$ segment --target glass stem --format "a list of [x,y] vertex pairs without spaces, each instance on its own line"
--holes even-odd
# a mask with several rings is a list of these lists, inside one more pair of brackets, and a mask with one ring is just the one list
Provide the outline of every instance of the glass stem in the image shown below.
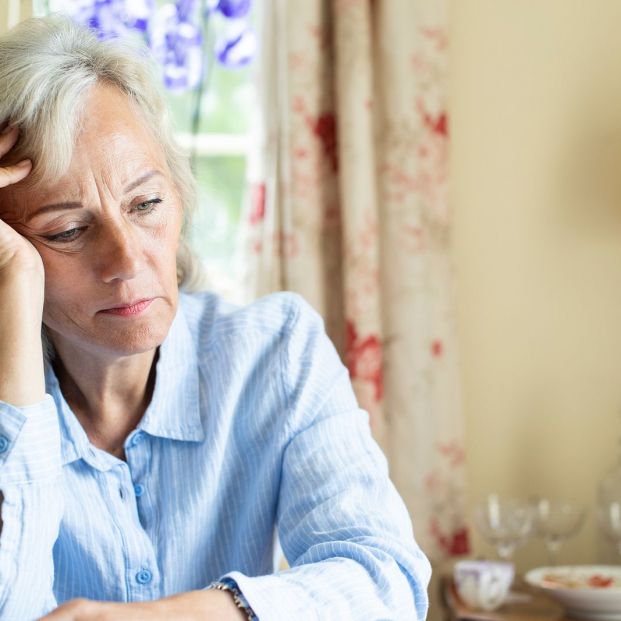
[[549,562],[551,566],[556,566],[558,563],[558,558],[559,552],[561,548],[561,539],[554,537],[546,539],[546,545],[548,552]]
[[497,553],[500,559],[504,561],[511,562],[515,548],[515,546],[511,544],[499,544],[497,548]]

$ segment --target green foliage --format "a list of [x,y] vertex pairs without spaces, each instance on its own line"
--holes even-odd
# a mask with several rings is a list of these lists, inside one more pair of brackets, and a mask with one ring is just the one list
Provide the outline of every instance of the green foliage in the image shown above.
[[[245,134],[249,130],[251,122],[251,115],[255,97],[252,82],[252,67],[233,70],[224,68],[214,62],[209,70],[207,89],[202,98],[199,133],[216,133]],[[177,95],[168,93],[167,98],[170,107],[172,120],[177,131],[191,133],[192,121],[196,99],[196,92],[189,92]]]
[[225,157],[198,157],[196,161],[197,168],[196,172],[199,188],[199,208],[193,219],[190,235],[190,242],[201,258],[214,269],[228,271],[232,269],[232,263],[240,220],[241,207],[245,188],[244,180],[246,164],[244,156]]

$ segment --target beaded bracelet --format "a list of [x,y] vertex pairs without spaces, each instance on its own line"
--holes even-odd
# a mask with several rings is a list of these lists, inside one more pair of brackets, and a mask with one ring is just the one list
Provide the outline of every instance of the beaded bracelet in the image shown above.
[[225,577],[218,581],[212,583],[206,588],[211,588],[231,593],[234,602],[237,608],[243,611],[246,615],[249,621],[259,621],[257,616],[252,609],[235,581],[231,578]]

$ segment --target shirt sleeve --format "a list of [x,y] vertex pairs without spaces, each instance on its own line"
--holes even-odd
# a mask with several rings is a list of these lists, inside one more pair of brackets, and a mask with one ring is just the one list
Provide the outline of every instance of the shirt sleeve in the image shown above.
[[389,478],[386,459],[372,438],[366,413],[358,408],[347,372],[323,329],[321,319],[297,297],[282,369],[290,424],[289,440],[284,451],[278,513],[278,530],[283,551],[291,568],[268,576],[250,577],[238,572],[226,574],[236,582],[260,621],[276,621],[281,619],[359,621],[376,619],[400,621],[426,618],[428,604],[426,588],[431,574],[429,562],[415,542],[407,509]]
[[41,403],[19,408],[0,401],[0,490],[4,498],[1,505],[2,529],[0,533],[0,619],[26,621],[40,617],[56,607],[53,591],[53,547],[58,535],[62,511],[62,496],[58,489],[61,470],[60,449],[60,435],[57,412],[53,399],[48,395]]

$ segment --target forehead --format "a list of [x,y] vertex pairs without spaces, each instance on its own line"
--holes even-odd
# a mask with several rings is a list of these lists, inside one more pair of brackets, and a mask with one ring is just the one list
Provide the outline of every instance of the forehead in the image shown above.
[[90,190],[103,183],[109,191],[116,193],[149,169],[167,170],[163,149],[155,139],[136,107],[124,93],[109,85],[97,84],[90,89],[83,109],[70,166],[64,175],[56,181],[40,187],[31,187],[27,179],[15,185],[0,189],[0,213],[17,209],[25,216],[27,212],[44,202],[79,198],[87,194]]
[[126,95],[114,87],[103,84],[97,84],[89,92],[82,115],[73,155],[72,166],[86,163],[83,160],[96,163],[104,168],[119,162],[119,156],[130,157],[132,161],[141,158],[163,159],[163,151],[152,135],[137,108]]

